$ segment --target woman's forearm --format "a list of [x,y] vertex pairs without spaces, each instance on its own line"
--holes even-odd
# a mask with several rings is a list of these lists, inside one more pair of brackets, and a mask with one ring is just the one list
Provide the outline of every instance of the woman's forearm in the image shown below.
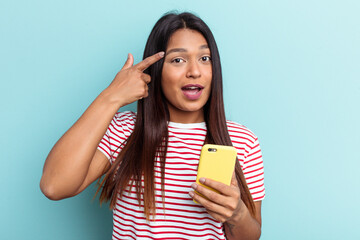
[[234,219],[230,222],[225,222],[224,225],[226,238],[229,240],[257,240],[260,238],[261,232],[261,226],[259,222],[252,216],[251,215],[248,209],[245,204],[241,201],[242,206],[241,207],[241,213],[238,218]]

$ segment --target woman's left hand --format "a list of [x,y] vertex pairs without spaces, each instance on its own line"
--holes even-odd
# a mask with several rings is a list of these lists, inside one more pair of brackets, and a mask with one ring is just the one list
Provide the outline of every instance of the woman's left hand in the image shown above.
[[[214,218],[219,221],[223,223],[227,222],[234,225],[238,221],[241,216],[241,212],[243,204],[242,203],[240,190],[238,186],[238,183],[235,177],[235,174],[233,174],[230,186],[223,183],[219,182],[206,178],[201,178],[200,181],[203,185],[210,187],[218,191],[219,193],[215,192],[200,185],[195,183],[192,184],[192,188],[197,192],[190,191],[189,194],[192,198],[206,208],[207,212]],[[195,192],[202,194],[205,198]]]

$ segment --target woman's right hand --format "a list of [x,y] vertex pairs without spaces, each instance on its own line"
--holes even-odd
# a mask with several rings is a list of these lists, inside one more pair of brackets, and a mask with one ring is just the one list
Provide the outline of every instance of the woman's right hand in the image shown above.
[[134,61],[133,55],[129,53],[127,60],[124,65],[122,69],[118,72],[114,79],[111,83],[106,90],[109,95],[112,102],[117,102],[120,106],[124,106],[140,99],[144,98],[148,96],[148,88],[147,84],[151,81],[151,76],[142,72],[159,60],[164,57],[164,52],[160,52],[148,57],[142,61],[135,65],[133,65]]

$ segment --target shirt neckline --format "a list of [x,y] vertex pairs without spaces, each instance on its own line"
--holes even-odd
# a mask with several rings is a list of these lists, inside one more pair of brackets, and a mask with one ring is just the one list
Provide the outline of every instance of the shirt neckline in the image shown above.
[[202,128],[202,129],[206,128],[206,124],[205,122],[193,123],[181,123],[173,122],[169,121],[168,124],[168,126],[173,127],[184,129],[197,128]]

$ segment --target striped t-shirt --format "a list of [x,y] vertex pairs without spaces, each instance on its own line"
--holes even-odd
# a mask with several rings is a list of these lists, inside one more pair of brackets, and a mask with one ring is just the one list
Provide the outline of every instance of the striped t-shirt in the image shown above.
[[[165,201],[163,206],[161,190],[161,177],[158,158],[156,159],[154,172],[156,187],[155,197],[156,203],[156,217],[148,222],[145,217],[143,207],[139,206],[134,187],[131,191],[125,190],[122,197],[118,197],[113,213],[113,232],[112,239],[225,239],[223,224],[211,217],[201,205],[194,203],[188,193],[191,189],[191,184],[195,182],[200,154],[206,135],[206,123],[185,124],[169,122],[168,127],[169,134],[165,168]],[[254,201],[262,200],[265,196],[263,163],[261,151],[257,137],[245,127],[234,122],[227,121],[228,129],[233,146],[237,149],[237,155],[244,173],[246,180]],[[136,119],[136,113],[128,112],[116,113],[99,145],[98,149],[106,155],[112,164],[121,149],[117,149],[130,135],[133,131]]]

